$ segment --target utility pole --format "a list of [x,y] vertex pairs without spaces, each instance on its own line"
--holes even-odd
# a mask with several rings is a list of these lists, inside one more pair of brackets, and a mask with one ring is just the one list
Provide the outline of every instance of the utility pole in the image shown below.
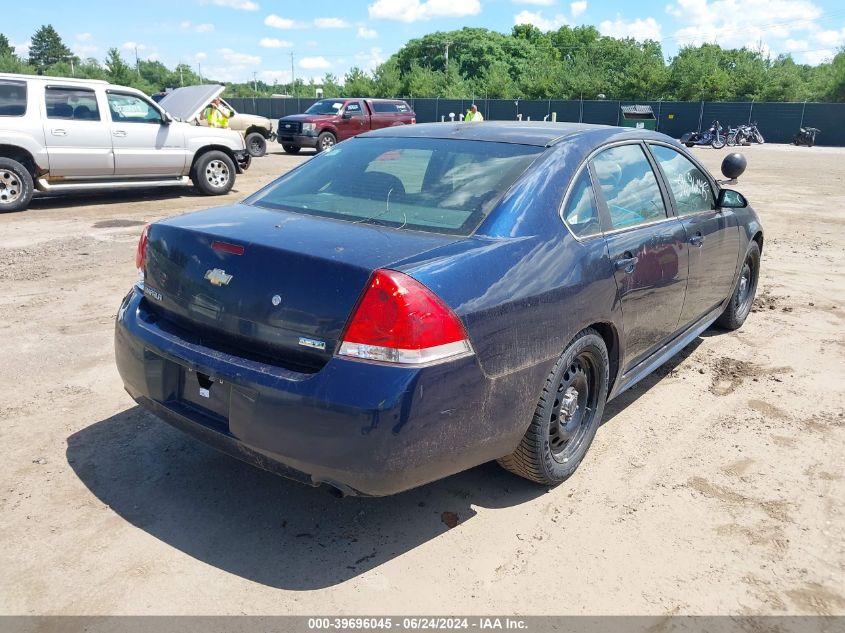
[[257,74],[254,70],[253,74],[254,82],[254,93],[257,94]]
[[135,55],[136,61],[136,72],[140,78],[140,67],[139,62],[138,49],[137,44],[134,48]]
[[200,81],[201,85],[203,82],[203,81],[201,69],[201,64],[202,63],[198,62],[198,74]]
[[445,68],[446,72],[448,72],[449,62],[449,48],[453,42],[451,41],[446,41],[445,44]]
[[294,58],[295,54],[293,50],[289,53],[291,60],[291,79],[290,96],[293,96],[294,92],[295,81],[294,72]]

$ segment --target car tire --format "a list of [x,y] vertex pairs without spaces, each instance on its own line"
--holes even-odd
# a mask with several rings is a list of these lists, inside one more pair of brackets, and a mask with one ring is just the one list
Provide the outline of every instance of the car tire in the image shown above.
[[266,140],[262,134],[258,132],[252,132],[245,137],[245,142],[248,153],[254,158],[265,156],[267,149],[267,144]]
[[319,135],[317,142],[316,151],[319,152],[331,149],[335,145],[337,141],[335,136],[330,132],[324,132]]
[[28,207],[34,192],[34,185],[32,176],[27,168],[18,161],[8,158],[0,157],[0,213],[24,210]]
[[761,253],[758,243],[752,240],[742,265],[730,299],[724,311],[715,322],[718,326],[727,330],[736,330],[743,325],[752,308],[758,283]]
[[204,153],[197,159],[192,171],[191,178],[195,187],[204,195],[223,195],[229,192],[233,187],[236,173],[234,164],[231,158],[223,152],[214,150]]
[[498,460],[500,465],[511,472],[534,482],[553,487],[568,479],[579,466],[591,443],[600,424],[607,397],[610,364],[604,339],[594,330],[589,328],[578,333],[556,363],[546,381],[530,425],[517,449],[511,454]]
[[282,146],[285,153],[290,154],[298,154],[302,148],[299,146],[286,144]]

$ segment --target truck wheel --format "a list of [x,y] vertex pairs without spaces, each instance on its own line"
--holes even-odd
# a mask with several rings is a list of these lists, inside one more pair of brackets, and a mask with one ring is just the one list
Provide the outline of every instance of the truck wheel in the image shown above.
[[549,486],[557,485],[572,475],[580,464],[590,445],[600,424],[606,400],[609,381],[609,361],[607,349],[603,339],[595,330],[588,328],[578,334],[557,361],[546,381],[530,425],[515,452],[498,460],[505,469],[532,481]]
[[266,140],[262,134],[258,132],[252,132],[246,136],[245,142],[247,150],[252,157],[261,157],[266,154],[267,148]]
[[31,174],[20,162],[11,159],[0,157],[0,213],[23,210],[27,208],[33,196],[34,186]]
[[235,179],[235,167],[230,157],[222,151],[210,151],[201,155],[197,160],[192,171],[191,178],[195,187],[205,195],[222,195],[227,193],[232,189]]
[[298,154],[302,148],[299,146],[286,144],[282,146],[285,153],[292,154]]
[[319,135],[316,148],[316,152],[324,151],[330,149],[336,144],[336,137],[332,133],[328,132],[324,132]]

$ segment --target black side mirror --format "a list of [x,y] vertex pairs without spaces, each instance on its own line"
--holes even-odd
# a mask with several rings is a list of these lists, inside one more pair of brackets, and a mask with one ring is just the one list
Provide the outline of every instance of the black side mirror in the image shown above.
[[342,115],[342,119],[347,120],[352,118],[352,114],[349,112],[344,112]]
[[728,189],[720,189],[717,201],[717,207],[722,208],[746,208],[748,205],[746,198],[740,193],[736,191]]
[[166,112],[163,112],[162,119],[162,125],[169,125],[174,121],[173,116]]

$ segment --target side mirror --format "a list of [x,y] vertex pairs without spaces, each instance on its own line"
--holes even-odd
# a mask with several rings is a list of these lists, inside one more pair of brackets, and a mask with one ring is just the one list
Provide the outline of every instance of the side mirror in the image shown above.
[[717,207],[722,208],[746,208],[748,205],[746,198],[739,192],[729,189],[720,189],[717,201]]
[[162,121],[162,125],[167,125],[171,124],[174,120],[172,116],[167,112],[163,112]]
[[347,120],[351,119],[352,118],[352,114],[349,112],[344,112],[342,115],[342,119]]

